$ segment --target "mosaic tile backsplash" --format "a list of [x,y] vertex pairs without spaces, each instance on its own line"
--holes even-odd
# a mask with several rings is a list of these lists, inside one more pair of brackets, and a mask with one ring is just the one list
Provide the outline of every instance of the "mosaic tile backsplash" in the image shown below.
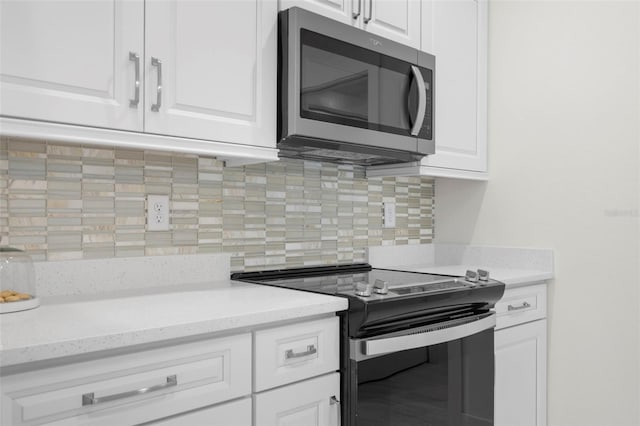
[[[430,243],[433,235],[433,218],[434,182],[431,178],[408,177],[366,179],[363,168],[356,166],[295,160],[232,168],[211,157],[149,151],[90,147],[3,138],[0,143],[0,244],[27,250],[35,260],[58,260],[220,252],[232,253],[232,271],[365,261],[366,246]],[[170,231],[146,232],[146,194],[165,194],[170,196]],[[383,228],[382,202],[394,202],[396,206],[396,228]]]

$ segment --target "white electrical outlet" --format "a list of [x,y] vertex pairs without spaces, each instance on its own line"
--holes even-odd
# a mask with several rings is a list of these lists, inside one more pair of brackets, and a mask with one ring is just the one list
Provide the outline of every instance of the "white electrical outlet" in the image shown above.
[[395,203],[383,203],[383,220],[384,228],[394,228],[396,225],[396,208]]
[[166,195],[147,195],[147,231],[165,231],[169,230],[169,197]]

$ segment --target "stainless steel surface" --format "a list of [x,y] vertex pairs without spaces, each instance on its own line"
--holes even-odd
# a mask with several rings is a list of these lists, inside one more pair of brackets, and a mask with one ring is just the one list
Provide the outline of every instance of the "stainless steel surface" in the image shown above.
[[303,352],[295,353],[293,349],[286,350],[285,353],[285,359],[289,360],[290,359],[294,359],[303,357],[311,355],[317,353],[317,349],[316,349],[315,345],[307,345],[307,350]]
[[151,65],[157,67],[157,90],[156,103],[151,105],[151,111],[158,112],[162,104],[162,62],[158,58],[152,57],[151,60]]
[[130,107],[136,108],[139,104],[140,98],[140,57],[137,53],[133,52],[129,52],[129,60],[134,62],[135,66],[135,81],[134,86],[135,84],[134,98],[130,100]]
[[426,109],[426,88],[424,80],[422,74],[417,66],[413,65],[412,64],[411,69],[412,73],[417,83],[418,87],[418,108],[416,116],[416,120],[411,129],[411,135],[416,136],[418,135],[422,127],[424,121]]
[[462,321],[456,320],[425,327],[420,327],[366,339],[350,339],[351,350],[350,358],[357,361],[394,352],[416,348],[430,346],[470,336],[485,330],[496,327],[496,314],[491,312],[487,317],[466,322],[460,325],[454,325]]
[[526,309],[531,307],[531,304],[525,301],[519,306],[514,306],[510,304],[507,306],[508,311],[514,311]]
[[477,270],[478,274],[478,278],[480,281],[487,282],[489,279],[489,275],[490,277],[489,271],[481,269],[479,269]]
[[385,280],[376,279],[374,285],[374,292],[378,294],[384,295],[388,293],[389,285],[388,287],[388,282],[384,281]]
[[[361,12],[362,4],[361,4],[363,0],[356,0],[354,1],[357,1],[357,12],[352,12],[352,17],[353,19],[357,19],[360,16]],[[353,2],[354,0],[352,0],[352,10],[353,8]]]
[[[302,46],[300,32],[302,28],[337,39],[358,47],[389,56],[399,60],[435,71],[435,57],[429,54],[387,39],[375,36],[361,29],[350,26],[296,7],[280,13],[286,13],[286,18],[280,28],[287,28],[286,32],[279,35],[286,38],[281,40],[284,61],[279,72],[283,89],[280,110],[282,127],[278,136],[281,157],[312,158],[316,151],[323,151],[322,155],[316,157],[320,161],[336,161],[367,165],[367,159],[352,159],[346,154],[355,153],[372,157],[379,157],[383,160],[374,164],[385,164],[419,161],[422,156],[435,153],[435,137],[428,140],[409,135],[402,135],[301,117],[301,62]],[[311,148],[302,152],[299,148]]]
[[117,400],[158,391],[171,387],[177,386],[177,375],[171,375],[166,377],[166,383],[130,391],[119,393],[97,398],[95,397],[94,393],[82,394],[82,404],[83,406],[100,404],[101,403]]
[[368,297],[372,295],[373,285],[369,283],[357,283],[355,286],[354,293],[359,296],[364,297]]

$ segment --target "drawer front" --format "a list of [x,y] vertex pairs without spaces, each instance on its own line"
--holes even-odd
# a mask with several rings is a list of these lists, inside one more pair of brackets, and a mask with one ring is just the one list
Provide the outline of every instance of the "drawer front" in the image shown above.
[[268,391],[255,395],[255,417],[257,426],[284,426],[293,425],[316,426],[340,426],[340,377],[338,373],[334,373]]
[[246,398],[238,401],[231,402],[185,414],[177,416],[151,423],[149,426],[162,426],[213,425],[236,426],[252,426],[252,405],[251,398]]
[[255,375],[254,389],[256,392],[337,370],[339,369],[339,317],[324,319],[259,331],[255,332],[255,359],[254,363]]
[[546,296],[547,298],[546,284],[538,284],[534,285],[514,288],[507,288],[502,299],[496,304],[495,308],[497,316],[497,322],[496,329],[499,329],[541,319],[546,317]]
[[7,417],[10,425],[26,425],[46,423],[61,424],[132,424],[152,420],[249,394],[251,390],[251,334],[209,340],[111,357],[3,377],[3,422]]

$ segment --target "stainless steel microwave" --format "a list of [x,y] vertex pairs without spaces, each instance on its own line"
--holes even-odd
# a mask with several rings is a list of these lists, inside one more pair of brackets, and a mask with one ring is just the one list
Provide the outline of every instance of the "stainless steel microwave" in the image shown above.
[[356,164],[367,166],[417,161],[435,151],[434,120],[435,57],[429,54],[299,8],[294,7],[279,13],[278,129],[280,156]]

